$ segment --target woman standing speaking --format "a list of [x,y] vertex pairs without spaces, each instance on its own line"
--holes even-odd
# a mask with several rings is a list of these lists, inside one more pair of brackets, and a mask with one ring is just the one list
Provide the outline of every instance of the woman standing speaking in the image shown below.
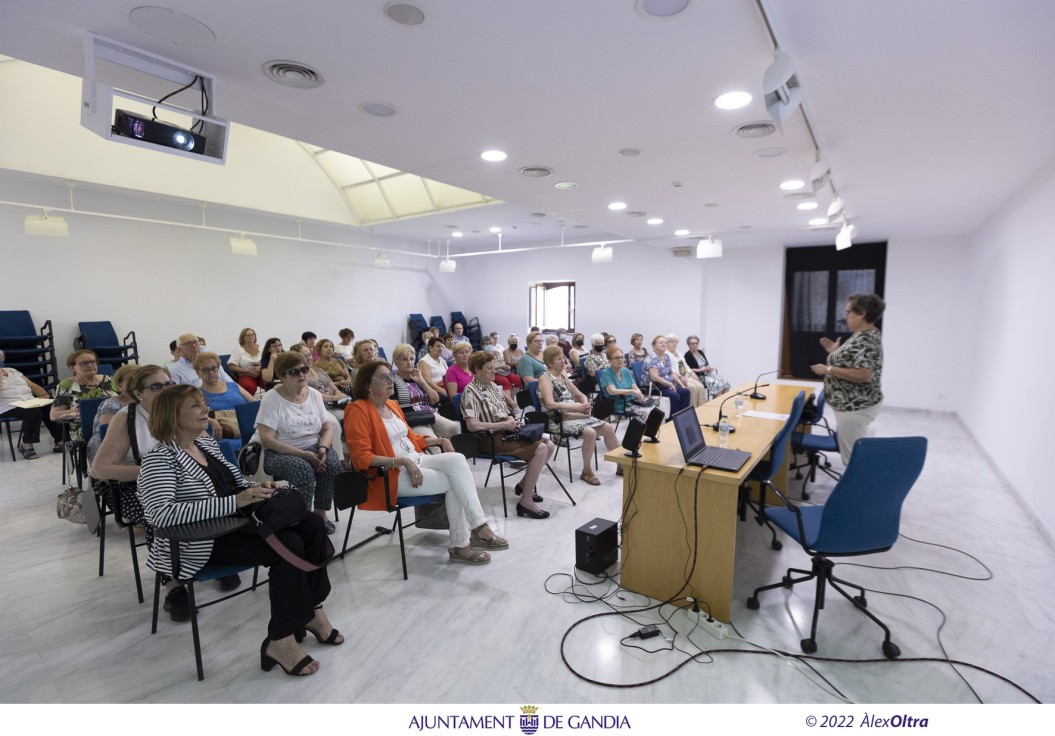
[[845,343],[825,337],[819,340],[829,355],[826,364],[815,364],[811,366],[813,373],[824,377],[826,402],[833,408],[837,423],[838,444],[843,463],[848,465],[853,446],[856,440],[866,435],[868,428],[879,412],[883,399],[881,384],[883,353],[880,332],[875,326],[885,310],[885,301],[873,294],[853,294],[848,297],[845,313],[846,321],[853,334]]

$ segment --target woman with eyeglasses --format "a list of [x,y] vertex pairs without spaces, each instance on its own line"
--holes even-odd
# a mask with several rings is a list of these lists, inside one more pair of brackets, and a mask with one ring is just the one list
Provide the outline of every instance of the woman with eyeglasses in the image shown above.
[[238,345],[232,352],[227,362],[227,371],[234,376],[238,384],[254,396],[259,389],[267,389],[261,376],[262,364],[264,352],[258,343],[255,331],[251,328],[246,327],[239,333]]
[[206,351],[198,354],[193,361],[194,370],[202,382],[201,388],[211,410],[215,412],[224,438],[239,438],[241,435],[234,412],[235,406],[257,399],[239,383],[223,381],[220,377],[221,368],[219,356],[215,353]]
[[[269,499],[276,491],[273,483],[258,485],[246,480],[237,468],[225,461],[216,442],[202,432],[207,425],[209,408],[199,389],[190,385],[181,385],[164,390],[154,403],[149,430],[159,441],[144,458],[139,483],[144,512],[151,525],[161,527],[232,516],[251,504]],[[260,650],[260,666],[266,672],[278,664],[288,676],[313,675],[320,666],[300,645],[309,632],[320,644],[341,645],[345,638],[332,626],[322,606],[331,589],[325,562],[328,547],[322,520],[309,513],[303,520],[277,532],[275,536],[286,548],[319,568],[306,573],[287,561],[257,534],[233,533],[218,538],[180,543],[180,579],[189,578],[206,565],[266,565],[269,569],[270,620]],[[163,574],[172,572],[171,543],[157,538],[150,547],[148,567]],[[170,582],[170,595],[181,588]],[[276,370],[283,368],[280,355]]]
[[262,399],[256,425],[266,452],[264,456],[264,471],[275,479],[289,481],[304,498],[306,505],[323,520],[327,533],[332,534],[336,530],[327,513],[332,504],[334,478],[341,469],[340,458],[333,450],[334,434],[322,394],[308,385],[309,361],[297,352],[282,352],[273,361],[275,378],[282,381],[275,389],[266,393]]
[[[393,399],[394,381],[390,365],[384,361],[372,361],[361,366],[353,387],[354,400],[345,410],[345,434],[350,457],[355,468],[364,472],[370,467],[387,469],[390,500],[395,503],[399,495],[408,496],[443,494],[450,527],[450,545],[448,552],[450,562],[472,565],[487,564],[490,560],[489,551],[508,550],[508,542],[494,533],[489,526],[481,506],[475,481],[464,456],[454,452],[450,439],[420,436],[409,428],[397,402]],[[384,478],[378,477],[369,483],[367,501],[359,507],[370,510],[387,510]],[[438,455],[424,454],[426,448],[437,446],[443,451]]]
[[637,385],[632,371],[627,367],[624,351],[613,344],[604,351],[610,365],[598,374],[598,381],[602,395],[613,398],[615,411],[622,414],[633,413],[644,421],[657,404],[658,400],[645,398],[641,390]]
[[120,392],[117,396],[105,398],[98,406],[93,422],[91,435],[87,443],[87,456],[89,464],[94,460],[102,441],[100,427],[108,425],[119,411],[135,402],[135,398],[131,392],[131,385],[132,379],[141,366],[129,363],[120,367],[113,376],[113,382]]
[[58,384],[55,399],[49,415],[53,421],[62,421],[69,424],[70,436],[73,440],[81,440],[80,421],[80,414],[77,404],[81,399],[115,397],[119,392],[111,377],[97,373],[98,362],[96,354],[92,350],[83,349],[74,351],[67,356],[66,365],[74,374],[72,378],[65,379]]

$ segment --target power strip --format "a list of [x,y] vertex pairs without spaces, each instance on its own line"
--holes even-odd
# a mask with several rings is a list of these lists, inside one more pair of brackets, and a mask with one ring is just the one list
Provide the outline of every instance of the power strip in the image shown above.
[[708,614],[701,611],[698,602],[693,597],[688,597],[684,600],[692,604],[692,611],[697,614],[697,622],[698,626],[708,632],[715,638],[722,641],[729,633],[729,626]]

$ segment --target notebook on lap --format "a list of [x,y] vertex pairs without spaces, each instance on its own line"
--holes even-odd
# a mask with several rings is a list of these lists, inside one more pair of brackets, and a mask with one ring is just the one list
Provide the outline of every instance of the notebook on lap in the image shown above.
[[737,472],[750,457],[750,453],[744,451],[707,445],[694,407],[689,407],[674,415],[672,419],[686,464],[696,466],[704,466],[721,470]]

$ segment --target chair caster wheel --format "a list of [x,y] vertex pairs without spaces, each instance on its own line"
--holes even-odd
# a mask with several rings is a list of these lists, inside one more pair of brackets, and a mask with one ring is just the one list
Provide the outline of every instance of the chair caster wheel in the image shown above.
[[829,469],[832,467],[830,462],[827,461],[824,463],[824,467]]
[[782,586],[789,589],[793,587],[793,583],[792,579],[790,575],[785,575],[782,579]]
[[864,595],[853,596],[853,600],[862,608],[867,608],[867,601]]
[[811,639],[804,639],[800,641],[800,646],[803,652],[807,654],[814,654],[817,650],[817,645],[815,639],[809,638]]
[[897,645],[890,641],[883,641],[882,650],[885,656],[890,659],[894,659],[900,656],[901,652]]
[[758,610],[760,606],[759,602],[757,598],[753,596],[747,598],[746,603],[748,609],[753,610]]
[[783,545],[779,540],[775,539],[771,541],[771,549],[778,551],[782,549]]

